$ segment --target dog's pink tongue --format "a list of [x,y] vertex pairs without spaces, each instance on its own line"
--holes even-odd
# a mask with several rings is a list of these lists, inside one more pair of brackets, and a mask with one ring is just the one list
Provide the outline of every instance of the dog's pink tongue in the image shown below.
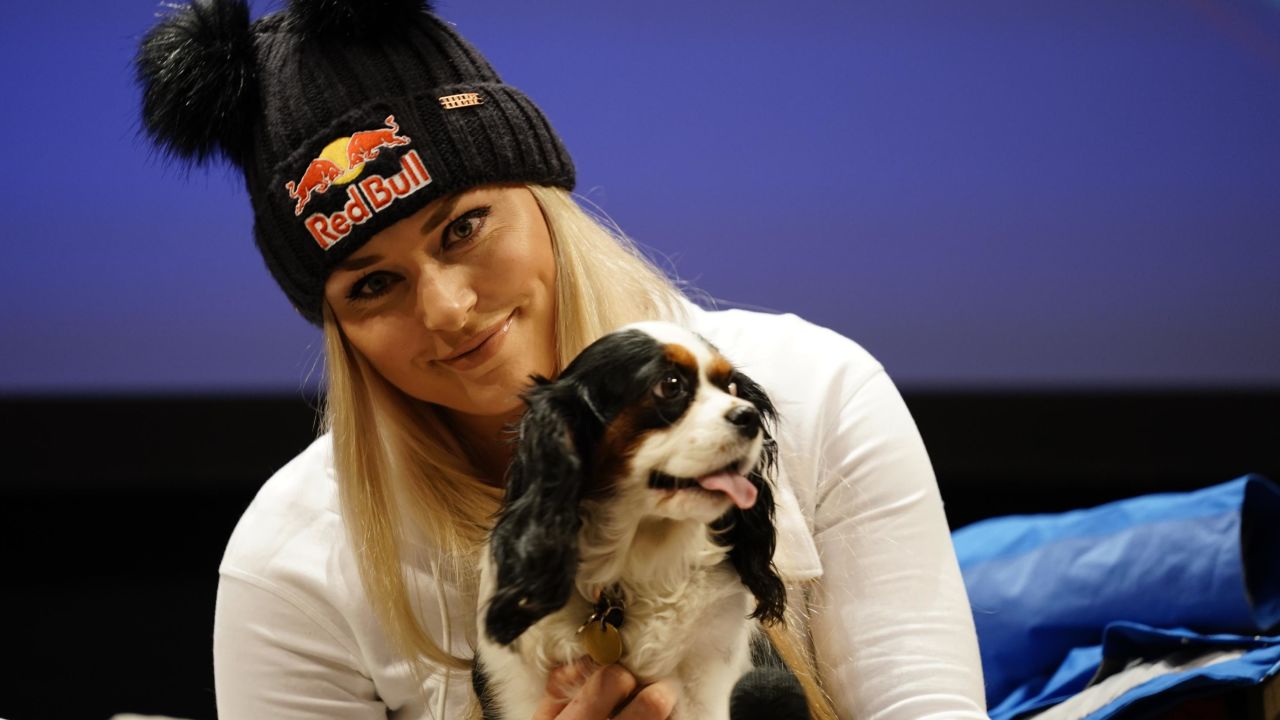
[[698,478],[697,481],[702,488],[711,491],[724,492],[740,509],[748,509],[755,504],[757,497],[757,488],[744,476],[735,472],[723,471]]

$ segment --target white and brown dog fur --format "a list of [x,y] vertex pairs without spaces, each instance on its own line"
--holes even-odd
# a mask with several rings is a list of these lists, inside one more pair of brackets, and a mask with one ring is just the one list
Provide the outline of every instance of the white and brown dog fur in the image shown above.
[[595,598],[606,592],[624,605],[622,664],[642,683],[671,679],[679,693],[673,718],[727,720],[733,684],[753,665],[749,645],[762,623],[780,622],[785,608],[785,589],[772,563],[775,540],[772,478],[776,446],[768,431],[776,413],[765,392],[698,335],[675,325],[655,322],[635,324],[604,337],[583,351],[554,382],[539,378],[529,393],[503,505],[481,566],[477,671],[487,718],[529,718],[544,694],[549,671],[586,653],[577,632],[592,613]]

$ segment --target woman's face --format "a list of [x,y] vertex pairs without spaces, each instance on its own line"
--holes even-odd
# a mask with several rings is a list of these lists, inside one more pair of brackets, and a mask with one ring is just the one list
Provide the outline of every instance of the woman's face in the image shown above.
[[331,274],[325,285],[325,297],[348,341],[391,383],[410,396],[468,416],[487,417],[509,414],[521,406],[519,396],[533,373],[551,377],[555,372],[555,264],[547,225],[532,194],[525,187],[489,186],[441,199],[375,235]]

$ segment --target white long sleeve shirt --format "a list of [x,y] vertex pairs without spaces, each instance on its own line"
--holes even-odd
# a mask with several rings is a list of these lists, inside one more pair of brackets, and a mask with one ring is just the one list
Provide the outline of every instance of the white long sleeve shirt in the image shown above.
[[[852,341],[790,315],[692,310],[691,325],[766,390],[779,410],[778,547],[774,560],[784,580],[816,582],[805,609],[820,673],[842,719],[899,720],[986,718],[982,677],[973,623],[927,452],[900,395],[878,362]],[[471,691],[467,673],[437,671],[419,684],[383,633],[364,594],[339,507],[330,438],[324,435],[278,472],[263,487],[234,530],[221,566],[214,634],[217,703],[221,718],[455,718],[463,716]],[[470,657],[475,637],[474,609],[427,568],[412,568],[408,573],[423,609],[420,621],[435,640],[458,656]]]

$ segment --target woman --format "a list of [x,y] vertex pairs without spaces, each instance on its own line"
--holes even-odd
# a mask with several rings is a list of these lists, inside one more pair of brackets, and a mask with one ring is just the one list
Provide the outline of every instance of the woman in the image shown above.
[[[417,2],[296,0],[285,10],[250,23],[243,0],[203,0],[165,17],[144,39],[138,59],[145,127],[162,149],[198,161],[222,154],[243,169],[255,216],[255,237],[270,270],[299,312],[324,329],[328,367],[325,434],[267,482],[236,528],[223,561],[214,630],[218,708],[222,717],[460,717],[472,710],[468,674],[475,633],[475,557],[499,500],[510,449],[503,431],[521,412],[520,394],[532,374],[552,376],[593,339],[627,322],[656,317],[684,323],[703,334],[767,389],[781,413],[777,567],[789,584],[791,620],[775,640],[785,647],[819,717],[983,717],[981,674],[973,628],[928,458],[900,397],[876,361],[850,341],[790,316],[708,312],[692,305],[660,273],[573,203],[574,166],[537,106],[501,80],[479,53]],[[640,688],[624,668],[574,665],[556,671],[539,718],[663,718],[672,712],[672,694],[661,682]]]

